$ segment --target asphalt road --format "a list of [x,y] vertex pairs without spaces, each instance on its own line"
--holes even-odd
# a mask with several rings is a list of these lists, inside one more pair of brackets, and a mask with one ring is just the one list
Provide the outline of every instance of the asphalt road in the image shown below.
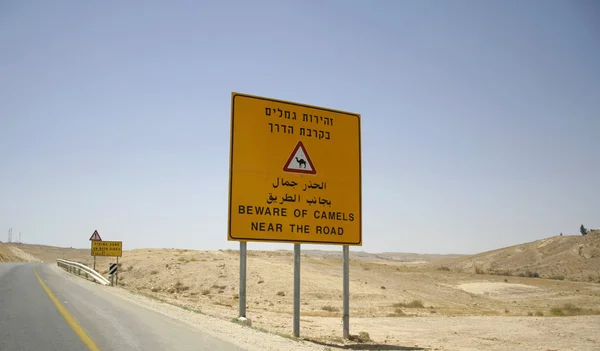
[[[0,263],[0,351],[31,351],[112,350],[139,350],[150,351],[167,350],[171,351],[182,350],[242,350],[228,342],[214,338],[189,325],[145,308],[113,294],[106,290],[110,288],[68,276],[48,263]],[[50,296],[55,296],[55,302]]]

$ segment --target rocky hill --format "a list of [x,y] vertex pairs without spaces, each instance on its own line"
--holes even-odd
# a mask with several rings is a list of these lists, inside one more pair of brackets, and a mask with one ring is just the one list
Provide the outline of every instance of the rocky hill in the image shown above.
[[442,269],[449,269],[453,271],[462,271],[483,274],[516,275],[569,280],[600,282],[600,231],[595,230],[584,236],[580,235],[574,236],[558,236],[523,244],[490,251],[457,259],[434,262],[429,265]]

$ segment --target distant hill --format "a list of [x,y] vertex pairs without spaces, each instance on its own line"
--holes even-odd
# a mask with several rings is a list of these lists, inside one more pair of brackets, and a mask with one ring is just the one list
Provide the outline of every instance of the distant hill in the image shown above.
[[585,236],[580,235],[574,236],[558,236],[518,245],[494,250],[456,259],[439,261],[428,265],[446,269],[484,274],[517,275],[534,276],[538,275],[543,278],[563,279],[600,282],[600,231],[596,230]]
[[[381,263],[388,262],[419,263],[431,262],[433,261],[454,259],[466,256],[463,255],[449,254],[444,255],[440,254],[427,254],[405,253],[390,252],[376,253],[369,253],[361,251],[353,251],[351,248],[349,258],[367,262],[377,262]],[[308,250],[303,250],[302,253],[315,258],[342,258],[342,253],[341,249],[338,251]]]

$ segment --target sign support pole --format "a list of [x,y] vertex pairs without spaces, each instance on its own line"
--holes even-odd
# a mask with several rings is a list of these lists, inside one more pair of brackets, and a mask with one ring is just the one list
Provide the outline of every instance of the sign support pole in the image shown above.
[[301,245],[296,243],[294,246],[294,296],[293,309],[294,313],[293,320],[293,334],[296,338],[300,336],[300,281],[301,283],[300,274],[301,248]]
[[240,317],[246,317],[246,269],[247,247],[247,242],[240,241],[240,276],[239,299],[239,311]]
[[116,281],[115,285],[118,286],[118,271],[119,273],[118,264],[118,255],[116,258],[117,269],[116,274]]
[[96,269],[96,256],[94,256],[93,266],[94,272]]
[[343,338],[348,340],[349,336],[349,246],[344,244],[343,249]]

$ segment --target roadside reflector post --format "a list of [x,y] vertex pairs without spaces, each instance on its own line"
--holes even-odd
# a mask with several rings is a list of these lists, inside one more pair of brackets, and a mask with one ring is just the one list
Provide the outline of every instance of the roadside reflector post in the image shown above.
[[343,247],[343,338],[348,340],[349,336],[349,246],[345,245]]
[[110,263],[109,266],[109,273],[111,282],[111,286],[113,286],[117,284],[118,282],[117,278],[118,276],[118,264],[114,263]]
[[300,281],[301,283],[300,276],[301,244],[294,244],[294,296],[293,309],[294,313],[293,320],[293,333],[295,337],[300,337]]
[[239,317],[246,317],[246,269],[247,247],[247,243],[244,241],[240,241],[240,275],[239,298]]

